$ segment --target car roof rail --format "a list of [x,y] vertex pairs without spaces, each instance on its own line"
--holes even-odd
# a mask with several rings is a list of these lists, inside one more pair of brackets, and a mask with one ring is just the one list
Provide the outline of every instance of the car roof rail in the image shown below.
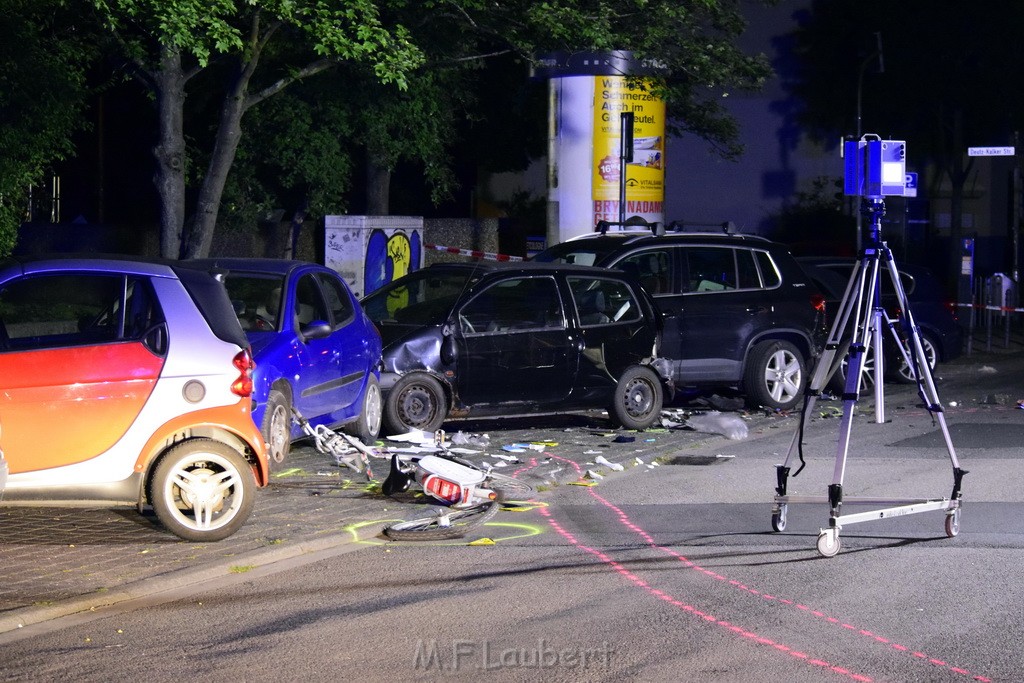
[[667,231],[674,232],[697,232],[708,233],[721,232],[722,234],[731,235],[738,234],[738,229],[735,221],[726,221],[719,223],[702,223],[688,222],[681,220],[675,220],[668,223]]
[[650,222],[638,216],[634,216],[624,221],[625,222],[601,220],[596,224],[596,231],[602,235],[606,235],[612,226],[620,226],[616,232],[645,232],[637,229],[648,228],[651,233],[657,236],[664,235],[665,231],[664,225],[659,222]]

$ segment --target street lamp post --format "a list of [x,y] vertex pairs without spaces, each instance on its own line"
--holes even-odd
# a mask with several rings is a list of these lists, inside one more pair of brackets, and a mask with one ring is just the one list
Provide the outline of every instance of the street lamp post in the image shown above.
[[[862,107],[863,79],[866,68],[877,58],[878,62],[878,73],[884,73],[884,61],[882,47],[881,33],[875,31],[876,49],[865,58],[861,63],[858,70],[856,101],[856,141],[860,140],[862,136]],[[862,217],[859,205],[856,210],[856,253],[860,256],[862,249]]]

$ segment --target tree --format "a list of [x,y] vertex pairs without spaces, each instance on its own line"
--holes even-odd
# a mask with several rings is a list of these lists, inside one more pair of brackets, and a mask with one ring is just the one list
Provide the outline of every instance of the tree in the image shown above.
[[[161,200],[161,255],[167,258],[196,257],[208,254],[224,188],[242,133],[242,118],[246,111],[296,82],[332,67],[339,60],[369,64],[380,81],[405,86],[409,72],[422,61],[419,50],[408,41],[407,31],[400,26],[384,26],[373,0],[348,0],[341,5],[323,0],[255,0],[237,3],[230,0],[92,0],[134,66],[133,75],[153,93],[158,111],[160,134],[155,153],[157,163],[156,184]],[[218,120],[205,171],[201,176],[194,214],[186,221],[185,204],[189,157],[184,134],[186,87],[199,74],[220,80],[221,101]],[[267,75],[260,70],[262,58],[290,41],[304,48],[305,61],[286,65]]]
[[[224,189],[243,134],[242,117],[258,104],[309,77],[342,64],[348,76],[356,75],[374,96],[363,101],[369,156],[386,171],[399,156],[443,149],[452,142],[444,115],[466,115],[466,103],[453,86],[482,60],[509,53],[530,60],[538,52],[556,49],[629,49],[664,66],[666,75],[657,86],[673,104],[673,130],[699,134],[727,155],[738,154],[735,125],[716,99],[729,88],[757,88],[770,71],[762,58],[746,56],[732,43],[744,27],[737,0],[590,0],[508,1],[470,0],[296,0],[91,0],[134,67],[133,75],[153,93],[159,116],[156,183],[161,199],[161,253],[168,258],[204,255],[209,249]],[[187,88],[200,82],[221,92],[216,125],[205,154],[190,153],[184,133]],[[442,153],[427,171],[442,191],[447,176]],[[186,217],[186,192],[191,176],[199,179],[195,211]],[[201,173],[190,167],[201,155],[209,160]],[[402,139],[409,130],[422,134],[416,139]]]
[[62,3],[42,0],[2,0],[4,19],[0,24],[0,167],[0,256],[9,255],[15,244],[18,226],[24,219],[29,202],[29,188],[40,185],[49,166],[72,152],[72,135],[84,126],[81,114],[86,95],[85,72],[93,53],[89,27]]
[[[962,203],[973,159],[965,160],[967,145],[1006,144],[1024,115],[1024,78],[1020,69],[1006,66],[1022,63],[1024,46],[1018,34],[1024,22],[1024,5],[1008,0],[978,3],[866,0],[816,0],[790,36],[794,62],[777,66],[788,90],[803,106],[793,114],[812,138],[831,143],[856,132],[858,82],[861,78],[862,133],[878,133],[884,138],[907,140],[909,153],[918,164],[933,163],[951,182],[951,246],[958,244],[962,236]],[[876,32],[881,34],[884,72],[878,72]],[[959,272],[959,251],[950,248],[950,274]]]

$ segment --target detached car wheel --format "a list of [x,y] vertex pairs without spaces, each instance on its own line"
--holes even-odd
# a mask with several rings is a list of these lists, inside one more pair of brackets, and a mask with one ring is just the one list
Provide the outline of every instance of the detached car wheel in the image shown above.
[[752,349],[744,373],[744,386],[748,404],[752,407],[763,406],[778,410],[788,410],[797,406],[802,398],[807,379],[806,362],[799,350],[791,343],[780,340],[760,342]]
[[619,425],[628,429],[645,429],[651,427],[659,420],[663,402],[663,392],[659,378],[650,368],[639,366],[632,366],[626,370],[620,378],[616,387],[613,404],[609,413],[612,420]]
[[268,459],[272,467],[283,462],[286,458],[290,451],[291,439],[291,405],[287,395],[278,390],[272,389],[268,394],[267,404],[262,421],[261,431],[267,445]]
[[372,445],[376,440],[380,432],[383,409],[383,400],[378,381],[374,375],[370,374],[367,377],[367,385],[360,414],[357,420],[349,430],[351,434],[367,445]]
[[427,375],[415,375],[399,381],[388,395],[384,419],[390,433],[403,433],[417,429],[427,432],[433,432],[440,428],[447,415],[447,407],[443,388],[437,380]]
[[156,468],[151,485],[151,501],[160,522],[173,533],[183,539],[195,542],[221,541],[236,532],[247,520],[253,508],[256,488],[256,481],[250,465],[240,453],[226,444],[211,439],[197,438],[178,443],[167,451]]

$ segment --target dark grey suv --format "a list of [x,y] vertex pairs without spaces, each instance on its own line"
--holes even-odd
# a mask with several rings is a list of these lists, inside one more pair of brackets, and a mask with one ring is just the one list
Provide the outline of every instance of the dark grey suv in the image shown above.
[[809,377],[809,370],[825,335],[824,298],[784,246],[757,236],[695,233],[654,234],[629,232],[610,232],[571,239],[542,251],[534,260],[612,267],[633,274],[656,300],[665,318],[661,355],[677,388],[698,390],[732,388],[744,392],[748,405],[784,410],[798,405]]

